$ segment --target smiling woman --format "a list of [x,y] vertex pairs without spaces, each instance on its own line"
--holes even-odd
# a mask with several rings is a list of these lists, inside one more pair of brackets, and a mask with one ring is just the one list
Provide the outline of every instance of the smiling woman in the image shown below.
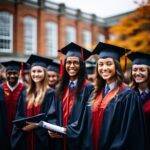
[[119,61],[120,57],[124,55],[126,50],[123,48],[108,44],[100,42],[96,47],[93,52],[93,54],[98,54],[99,58],[96,68],[96,78],[95,89],[93,93],[91,105],[87,106],[91,109],[91,114],[90,112],[88,118],[91,118],[89,127],[92,128],[92,134],[91,136],[93,140],[93,150],[108,150],[119,149],[124,150],[128,149],[139,150],[143,149],[144,150],[147,148],[146,141],[144,121],[142,111],[141,104],[138,97],[135,92],[128,88],[123,82],[123,75]]
[[[53,90],[49,88],[48,83],[48,77],[46,68],[47,66],[51,61],[51,60],[35,55],[31,55],[27,62],[31,65],[31,69],[29,79],[29,84],[27,90],[24,91],[21,96],[19,100],[19,102],[16,116],[16,120],[22,118],[31,117],[37,115],[44,112],[45,116],[41,119],[51,123],[51,122],[55,123],[56,121],[55,98],[55,94]],[[38,128],[35,124],[31,122],[32,123],[27,123],[22,127],[18,128],[15,124],[14,126],[12,136],[12,149],[21,149],[26,150],[30,149],[37,150],[50,149],[49,136],[47,130],[45,129]]]

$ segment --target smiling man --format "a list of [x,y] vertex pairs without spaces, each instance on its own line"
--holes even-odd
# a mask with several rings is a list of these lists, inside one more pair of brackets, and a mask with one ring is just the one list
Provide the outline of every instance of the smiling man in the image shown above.
[[9,138],[10,138],[12,131],[12,121],[13,121],[15,117],[16,111],[18,100],[22,91],[23,91],[24,87],[22,83],[20,83],[18,79],[19,79],[20,70],[21,66],[21,62],[13,61],[10,61],[1,63],[6,69],[6,82],[3,83],[0,88],[0,93],[2,93],[0,97],[4,103],[4,109],[5,113],[4,113],[6,121],[7,119],[6,125],[7,133],[6,133]]
[[66,127],[66,131],[67,135],[63,140],[63,144],[60,149],[62,150],[63,148],[68,150],[69,149],[73,150],[73,149],[77,150],[78,149],[83,150],[81,149],[86,149],[86,146],[91,143],[85,142],[84,144],[83,140],[86,139],[86,133],[82,134],[80,128],[83,127],[82,121],[82,117],[84,114],[85,107],[88,99],[93,89],[93,86],[86,79],[86,71],[85,62],[83,62],[91,56],[91,52],[85,49],[74,43],[70,43],[62,49],[59,51],[66,56],[65,62],[64,65],[64,69],[62,79],[58,88],[57,94],[59,95],[59,105],[60,122],[60,126],[62,126]]

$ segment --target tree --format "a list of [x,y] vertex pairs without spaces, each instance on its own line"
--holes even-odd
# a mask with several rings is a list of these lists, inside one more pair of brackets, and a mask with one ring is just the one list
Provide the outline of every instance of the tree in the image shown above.
[[147,5],[141,6],[136,10],[134,12],[123,18],[122,18],[118,24],[110,28],[110,32],[115,38],[111,40],[111,39],[107,41],[109,43],[124,47],[133,51],[139,51],[147,53],[150,53],[150,5],[148,1]]

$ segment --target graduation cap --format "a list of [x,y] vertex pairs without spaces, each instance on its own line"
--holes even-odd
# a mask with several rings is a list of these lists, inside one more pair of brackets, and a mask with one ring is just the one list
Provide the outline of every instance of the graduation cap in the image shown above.
[[86,49],[72,42],[70,43],[66,46],[60,50],[58,51],[60,52],[67,56],[67,57],[70,56],[75,56],[81,58],[81,60],[85,60],[84,61],[90,57],[92,53]]
[[139,52],[133,52],[127,55],[127,57],[131,60],[133,64],[143,65],[147,65],[150,66],[150,54],[147,54]]
[[26,117],[22,118],[12,121],[13,125],[14,124],[19,128],[21,128],[26,125],[26,122],[30,122],[37,123],[44,119],[46,115],[44,114],[46,113],[42,113],[31,117]]
[[99,42],[95,49],[94,49],[92,53],[94,54],[98,54],[101,58],[111,58],[115,59],[119,61],[121,56],[123,56],[126,52],[130,51],[124,48],[109,44],[105,43]]
[[3,62],[0,63],[6,68],[6,71],[10,70],[14,70],[19,71],[21,68],[22,64],[26,65],[26,63],[12,60],[11,61]]
[[86,67],[86,69],[88,76],[89,74],[93,74],[95,70],[95,66],[90,66]]
[[47,67],[52,61],[52,60],[47,58],[36,55],[32,55],[34,54],[30,55],[29,60],[28,58],[27,63],[31,65],[31,67],[36,66],[41,66],[45,68],[47,68]]
[[59,70],[60,64],[53,61],[52,61],[48,67],[47,66],[47,71],[53,71],[57,73],[59,73]]

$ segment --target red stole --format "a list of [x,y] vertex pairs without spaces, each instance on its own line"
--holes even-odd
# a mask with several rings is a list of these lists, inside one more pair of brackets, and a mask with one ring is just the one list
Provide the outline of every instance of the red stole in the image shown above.
[[[36,138],[33,130],[28,132],[27,132],[26,136],[27,144],[27,149],[30,150],[35,150],[36,140]],[[26,115],[27,117],[31,117],[35,115],[38,115],[40,113],[41,107],[40,105],[36,106],[34,106],[34,104],[30,107],[26,106]]]
[[69,117],[70,117],[71,112],[74,104],[75,98],[75,88],[74,90],[70,90],[68,87],[65,91],[65,94],[62,101],[63,111],[63,126],[67,126]]
[[149,99],[144,103],[143,107],[144,113],[149,114],[150,114],[150,99]]
[[17,87],[16,87],[12,92],[9,88],[7,84],[8,83],[4,83],[3,85],[2,83],[2,87],[4,92],[4,98],[7,112],[7,116],[8,128],[7,126],[8,130],[8,134],[10,137],[12,130],[12,126],[13,128],[12,122],[15,118],[18,100],[19,100],[19,97],[24,87],[22,83],[19,83]]
[[102,125],[104,113],[106,108],[109,103],[118,92],[123,89],[123,84],[121,87],[117,87],[111,91],[103,98],[102,95],[103,92],[100,93],[96,98],[93,103],[92,110],[92,126],[93,124],[92,128],[93,132],[92,130],[93,146],[94,146],[93,148],[94,150],[98,150],[99,148],[99,143],[100,133]]

